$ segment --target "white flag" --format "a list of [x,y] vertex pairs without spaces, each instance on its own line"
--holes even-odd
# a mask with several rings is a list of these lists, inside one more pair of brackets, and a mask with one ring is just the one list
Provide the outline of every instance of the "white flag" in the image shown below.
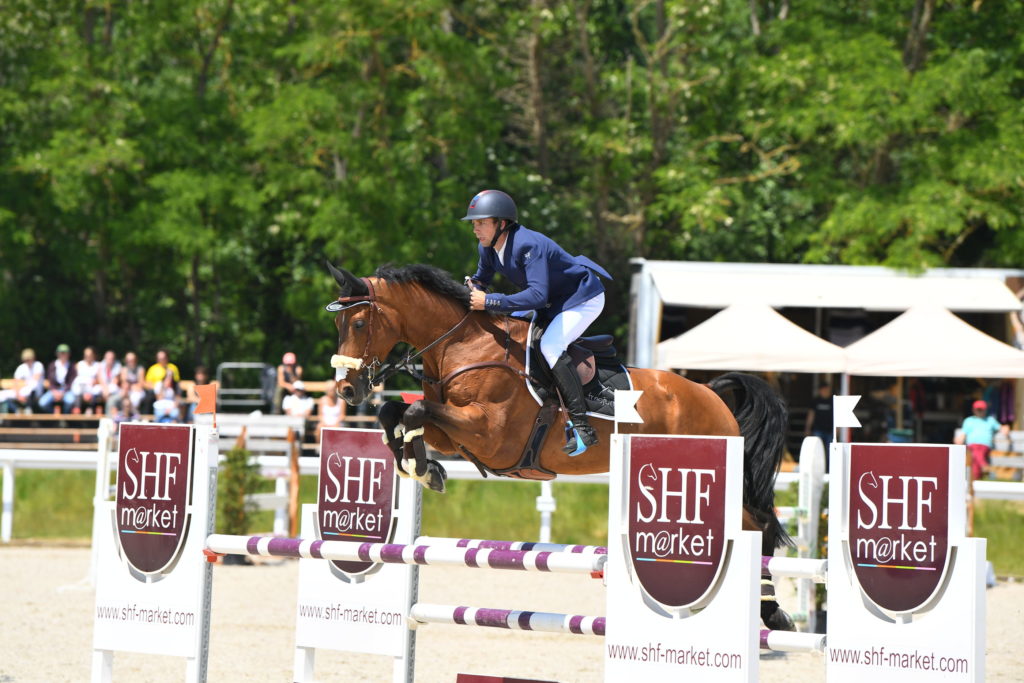
[[845,396],[835,395],[833,398],[833,417],[835,429],[849,427],[861,427],[861,424],[854,413],[854,409],[861,397],[860,395],[849,395]]
[[635,408],[636,404],[643,392],[639,390],[615,390],[614,407],[615,422],[622,423],[643,423],[644,421]]

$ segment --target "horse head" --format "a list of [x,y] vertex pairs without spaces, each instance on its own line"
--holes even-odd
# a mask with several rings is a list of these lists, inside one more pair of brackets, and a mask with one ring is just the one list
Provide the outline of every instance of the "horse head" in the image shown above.
[[335,326],[338,332],[338,343],[336,353],[331,360],[331,365],[335,368],[338,394],[349,404],[354,406],[363,402],[370,393],[373,372],[380,366],[380,358],[386,357],[396,340],[385,339],[380,330],[383,321],[374,291],[368,280],[361,279],[344,269],[337,268],[328,262],[327,266],[340,288],[338,298],[326,307],[328,311],[335,312]]

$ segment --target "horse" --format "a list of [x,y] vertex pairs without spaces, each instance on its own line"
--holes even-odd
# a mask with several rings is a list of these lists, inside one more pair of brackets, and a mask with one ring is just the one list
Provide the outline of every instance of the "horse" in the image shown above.
[[[470,290],[441,269],[429,265],[381,266],[372,277],[360,278],[329,263],[328,268],[340,288],[338,298],[326,307],[335,314],[338,343],[331,365],[337,369],[337,392],[353,407],[365,401],[374,386],[401,369],[412,372],[411,359],[421,358],[423,399],[411,403],[385,402],[379,414],[386,440],[404,474],[403,459],[416,462],[412,475],[427,487],[443,492],[446,474],[441,463],[427,458],[423,441],[441,453],[461,456],[475,463],[483,473],[513,471],[524,453],[525,435],[529,435],[538,416],[538,404],[527,388],[526,358],[528,322],[516,317],[469,309]],[[642,424],[619,424],[620,433],[744,436],[743,527],[763,532],[763,554],[771,555],[777,547],[791,542],[774,512],[774,480],[782,458],[787,411],[783,401],[762,378],[740,373],[727,373],[703,385],[674,373],[642,368],[627,368],[634,389],[643,390],[636,407],[645,420]],[[611,425],[607,420],[593,420],[600,441],[576,457],[563,452],[559,429],[551,428],[537,446],[537,471],[561,475],[608,472]],[[762,618],[771,629],[793,630],[793,623],[772,599],[774,592],[769,580],[762,602]],[[385,365],[383,361],[400,341],[418,350],[397,364]],[[559,414],[554,424],[565,426],[565,415]]]

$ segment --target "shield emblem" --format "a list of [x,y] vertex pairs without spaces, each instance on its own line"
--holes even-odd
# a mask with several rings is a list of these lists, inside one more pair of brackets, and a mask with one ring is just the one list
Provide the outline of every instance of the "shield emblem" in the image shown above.
[[127,423],[120,426],[115,524],[121,556],[138,572],[149,575],[162,573],[175,563],[187,536],[189,516],[186,512],[192,475],[193,429],[186,425],[160,425]]
[[849,550],[855,575],[863,593],[880,609],[893,613],[914,612],[930,603],[944,581],[949,559],[949,463],[947,447],[876,445],[853,444],[851,448],[848,522]]
[[[393,538],[396,507],[396,494],[394,456],[382,442],[380,430],[323,429],[322,435],[317,513],[318,537],[323,540],[336,540],[381,543],[389,542]],[[336,568],[347,575],[365,574],[376,566],[373,562],[347,561],[330,561]]]
[[627,545],[634,572],[642,588],[649,597],[666,607],[685,608],[702,605],[717,583],[723,564],[725,545],[726,444],[724,439],[634,437],[630,438],[628,534]]

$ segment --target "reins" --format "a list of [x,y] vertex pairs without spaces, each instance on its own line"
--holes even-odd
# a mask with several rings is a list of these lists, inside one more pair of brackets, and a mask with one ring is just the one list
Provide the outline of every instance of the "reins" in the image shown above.
[[[444,387],[455,377],[469,371],[482,368],[495,367],[506,369],[529,381],[529,375],[508,363],[510,359],[511,332],[506,318],[505,324],[505,345],[503,361],[487,361],[475,363],[460,367],[440,378],[432,378],[416,370],[412,363],[438,344],[450,337],[466,323],[472,313],[471,309],[452,327],[423,348],[415,352],[409,351],[400,360],[380,366],[380,361],[376,358],[371,362],[366,362],[373,333],[373,323],[370,324],[362,358],[371,375],[368,379],[371,386],[381,384],[398,373],[405,373],[418,381],[438,386],[441,394],[440,399],[444,402]],[[362,278],[369,294],[357,296],[338,297],[336,312],[358,304],[372,304],[371,315],[381,310],[378,303],[375,289],[370,279]]]

